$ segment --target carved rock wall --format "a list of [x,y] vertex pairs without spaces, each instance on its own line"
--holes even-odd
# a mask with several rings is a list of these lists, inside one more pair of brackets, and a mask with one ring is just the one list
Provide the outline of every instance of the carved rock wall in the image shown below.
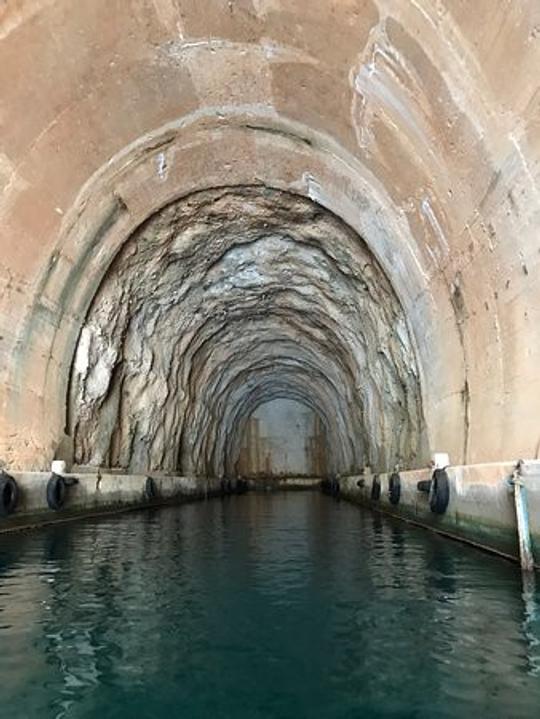
[[71,417],[77,463],[116,466],[141,471],[147,468],[215,476],[235,471],[243,425],[258,405],[275,397],[294,397],[313,408],[325,423],[333,471],[354,472],[366,462],[383,466],[394,463],[416,464],[423,428],[418,371],[404,314],[386,277],[363,241],[344,224],[309,200],[274,190],[235,187],[203,192],[166,207],[145,223],[123,246],[95,297],[81,332],[71,382]]

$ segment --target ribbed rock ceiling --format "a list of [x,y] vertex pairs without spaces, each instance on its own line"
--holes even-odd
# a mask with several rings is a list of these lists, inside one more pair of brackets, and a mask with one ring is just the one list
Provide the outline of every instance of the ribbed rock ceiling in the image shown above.
[[418,372],[403,311],[387,278],[361,238],[328,211],[298,195],[261,188],[235,187],[201,192],[170,205],[153,216],[129,238],[114,261],[93,302],[78,343],[71,382],[70,413],[77,463],[126,467],[136,472],[148,468],[220,476],[233,474],[246,421],[257,406],[277,397],[293,398],[316,411],[326,430],[331,471],[355,471],[366,462],[383,467],[398,461],[410,465],[416,462],[423,430]]

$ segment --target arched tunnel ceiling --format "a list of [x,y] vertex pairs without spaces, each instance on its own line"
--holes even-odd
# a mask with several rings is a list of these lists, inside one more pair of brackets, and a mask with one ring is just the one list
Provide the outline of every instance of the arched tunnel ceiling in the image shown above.
[[75,359],[71,396],[71,415],[77,462],[84,464],[175,470],[214,476],[230,472],[236,458],[229,445],[240,421],[247,419],[257,404],[287,391],[316,407],[328,430],[334,471],[357,471],[366,462],[380,467],[395,463],[416,464],[423,435],[419,375],[404,313],[386,277],[363,241],[336,218],[311,201],[290,194],[262,188],[236,187],[198,193],[161,210],[143,225],[123,247],[96,296],[83,328]]
[[[14,467],[43,469],[71,438],[64,438],[69,379],[81,330],[98,306],[111,263],[120,262],[137,232],[216,188],[250,188],[261,199],[264,189],[314,201],[328,222],[342,222],[362,240],[391,289],[391,303],[372,318],[398,307],[406,330],[404,348],[389,355],[390,401],[407,365],[419,382],[425,434],[388,434],[389,413],[370,418],[370,400],[385,396],[382,387],[354,386],[363,361],[361,338],[384,338],[382,327],[344,339],[349,327],[334,331],[344,307],[298,293],[285,322],[278,300],[266,319],[254,317],[262,333],[276,333],[275,351],[283,388],[306,396],[314,383],[291,360],[322,376],[313,397],[334,428],[336,462],[361,462],[369,455],[384,463],[399,455],[411,462],[425,460],[419,447],[448,451],[455,463],[537,456],[540,440],[537,413],[540,342],[538,264],[540,117],[540,8],[536,0],[414,0],[322,0],[313,4],[304,0],[130,0],[124,3],[86,0],[19,0],[0,9],[0,230],[2,238],[0,312],[0,461]],[[231,323],[229,375],[220,377],[207,341],[192,381],[209,393],[216,416],[201,404],[187,404],[190,426],[178,439],[195,467],[218,467],[226,455],[227,437],[259,393],[269,397],[279,387],[270,367],[264,368],[263,348],[245,345],[255,364],[235,376],[249,332],[237,346]],[[154,458],[178,448],[159,449],[159,430],[152,428],[140,446]],[[340,347],[322,371],[320,328],[326,333],[322,345]],[[227,425],[212,448],[202,433],[213,433],[221,420]],[[283,246],[277,236],[260,240],[279,255]],[[190,385],[176,368],[174,383]],[[411,414],[401,428],[417,424]],[[253,400],[241,388],[252,384]],[[302,349],[293,339],[303,332]]]

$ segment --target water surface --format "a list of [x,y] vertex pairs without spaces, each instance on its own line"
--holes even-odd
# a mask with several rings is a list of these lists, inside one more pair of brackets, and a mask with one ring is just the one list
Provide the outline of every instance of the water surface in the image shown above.
[[536,719],[540,716],[540,624],[534,587],[523,588],[519,569],[501,559],[315,493],[288,493],[244,496],[57,526],[29,533],[0,537],[0,716],[8,718],[163,719],[171,717],[190,719],[425,719],[449,718]]

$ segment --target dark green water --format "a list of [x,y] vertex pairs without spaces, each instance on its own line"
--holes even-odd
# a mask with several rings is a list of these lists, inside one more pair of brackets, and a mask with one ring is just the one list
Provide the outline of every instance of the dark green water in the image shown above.
[[530,586],[524,593],[518,568],[501,560],[316,493],[247,496],[78,523],[0,538],[0,716],[9,719],[62,717],[93,718],[277,719],[416,718],[538,719],[540,712],[540,623],[535,616],[537,598]]

